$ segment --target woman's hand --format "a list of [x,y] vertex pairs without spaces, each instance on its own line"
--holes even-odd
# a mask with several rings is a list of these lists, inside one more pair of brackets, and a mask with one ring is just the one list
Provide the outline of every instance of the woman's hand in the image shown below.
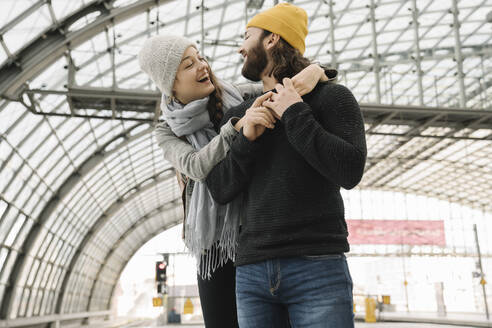
[[311,64],[305,68],[291,79],[295,89],[298,94],[302,96],[312,91],[316,85],[320,81],[329,81],[325,74],[324,69],[317,64]]
[[263,134],[266,128],[272,129],[276,126],[270,122],[275,122],[275,119],[273,115],[270,110],[264,107],[251,107],[248,111],[245,117],[247,118],[243,128],[243,134],[249,141],[253,141]]
[[263,134],[266,128],[274,129],[275,125],[276,119],[270,110],[262,106],[262,103],[271,97],[273,93],[269,92],[257,98],[252,105],[246,112],[244,117],[239,120],[234,126],[238,131],[243,127],[243,134],[249,141],[253,141]]

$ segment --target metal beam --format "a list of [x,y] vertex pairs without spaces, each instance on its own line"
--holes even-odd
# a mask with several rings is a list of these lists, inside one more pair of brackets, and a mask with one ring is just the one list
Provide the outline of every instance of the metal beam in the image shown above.
[[424,106],[423,93],[424,93],[423,89],[422,78],[423,74],[421,66],[421,52],[420,48],[419,27],[419,23],[418,19],[419,15],[419,11],[417,5],[417,0],[412,0],[412,20],[414,31],[414,44],[415,58],[415,62],[417,73],[417,82],[419,94],[419,105]]
[[[71,112],[69,116],[78,117],[84,117],[89,115],[79,111],[82,109],[111,110],[114,114],[105,118],[118,119],[125,119],[134,120],[138,118],[142,119],[142,117],[134,117],[136,113],[149,113],[147,120],[154,120],[154,110],[150,111],[150,108],[155,109],[160,103],[160,96],[158,99],[155,92],[143,90],[134,91],[114,88],[73,87],[66,91],[33,89],[35,90],[27,90],[26,93],[35,103],[33,95],[37,94],[44,95],[64,95],[70,105]],[[44,112],[39,110],[40,106],[34,106],[22,102],[33,114],[50,116],[53,114],[59,115],[63,113]],[[126,116],[115,116],[116,112],[130,114]]]
[[452,25],[454,33],[455,43],[455,58],[457,65],[457,76],[460,94],[459,103],[462,108],[466,108],[466,99],[464,81],[463,62],[463,58],[461,50],[462,46],[460,34],[460,27],[461,25],[458,17],[459,13],[457,0],[452,0],[453,6],[452,12],[453,16],[453,23]]
[[[442,127],[461,127],[469,122],[477,119],[481,117],[487,118],[478,125],[471,127],[476,129],[481,128],[489,129],[492,125],[492,119],[490,118],[492,110],[477,110],[454,108],[437,107],[392,105],[361,103],[360,107],[366,123],[373,124],[381,124],[381,118],[393,113],[396,113],[385,120],[385,124],[419,126],[421,122],[429,117],[441,115],[439,119],[433,122],[431,126]],[[104,110],[110,110],[109,99],[116,99],[121,101],[130,100],[132,106],[129,110],[136,110],[147,113],[154,114],[156,106],[161,97],[159,93],[154,91],[138,90],[127,90],[121,89],[115,90],[111,90],[107,88],[90,88],[79,87],[66,91],[42,90],[29,90],[28,93],[33,94],[54,94],[65,95],[77,100],[78,108],[84,104],[84,99],[88,99],[87,104],[91,104],[92,108]],[[52,115],[49,113],[41,113],[45,115]]]
[[50,15],[52,22],[52,26],[56,26],[58,25],[58,21],[51,2],[53,0],[46,0],[46,1]]
[[[457,136],[447,135],[443,136],[431,135],[425,135],[414,133],[416,134],[412,134],[412,138],[419,138],[436,139],[440,139],[442,140],[446,139],[455,140],[464,140],[477,141],[490,140],[490,139],[492,135],[492,131],[491,133],[488,137],[482,138],[463,136]],[[368,132],[366,130],[366,135],[377,135],[384,136],[401,137],[405,138],[409,136],[403,133],[396,133],[374,132],[375,131]]]
[[366,123],[380,122],[381,118],[391,113],[397,113],[385,122],[385,124],[402,125],[419,126],[422,121],[435,116],[439,116],[437,120],[433,121],[429,126],[436,127],[450,127],[461,128],[473,121],[481,119],[478,123],[466,127],[477,129],[481,128],[488,129],[492,127],[492,110],[474,110],[453,108],[414,106],[386,105],[378,104],[359,104]]
[[381,83],[380,74],[380,67],[378,49],[377,41],[376,20],[375,13],[376,5],[375,0],[371,0],[371,4],[369,5],[370,11],[370,15],[372,42],[372,46],[373,68],[375,79],[374,83],[376,90],[376,102],[381,104],[381,96],[380,81]]
[[[224,25],[223,25],[225,17],[225,14],[227,10],[227,2],[222,9],[221,15],[219,23],[219,27],[217,31],[217,38],[219,37]],[[212,54],[210,58],[215,58],[217,49],[217,47],[214,47],[213,50]],[[202,40],[203,44],[202,45],[203,47],[209,43],[205,42],[205,35]],[[205,53],[202,53],[202,56],[205,56]],[[209,60],[208,57],[207,60]]]
[[153,91],[141,90],[125,89],[115,88],[117,89],[109,88],[85,87],[73,87],[66,91],[54,90],[38,89],[26,90],[27,94],[56,95],[62,95],[74,97],[87,98],[106,98],[125,99],[148,100],[155,100],[159,97],[157,93]]
[[330,41],[331,67],[334,68],[338,68],[336,45],[335,44],[335,22],[334,5],[334,1],[330,0],[329,5],[329,9],[330,31]]
[[[190,8],[191,4],[191,0],[187,0],[186,15],[187,16],[189,16],[191,13]],[[184,35],[187,36],[188,34],[189,19],[185,21]]]

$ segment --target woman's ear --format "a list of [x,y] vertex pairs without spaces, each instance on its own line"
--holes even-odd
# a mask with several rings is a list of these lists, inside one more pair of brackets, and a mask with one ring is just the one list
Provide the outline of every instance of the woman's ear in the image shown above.
[[173,84],[171,91],[171,97],[175,98],[176,96],[176,84],[178,80],[177,73],[174,81]]
[[176,97],[176,92],[174,86],[172,87],[174,88],[172,88],[170,97],[168,99],[169,103],[178,101]]

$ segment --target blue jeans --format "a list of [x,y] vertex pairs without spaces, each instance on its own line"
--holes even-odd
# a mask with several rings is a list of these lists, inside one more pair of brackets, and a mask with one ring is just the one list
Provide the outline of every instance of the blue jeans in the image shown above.
[[333,255],[311,256],[270,260],[248,265],[238,266],[236,270],[236,292],[239,324],[241,328],[285,328],[285,314],[287,310],[292,328],[304,327],[315,328],[354,328],[352,281],[344,254],[334,254]]

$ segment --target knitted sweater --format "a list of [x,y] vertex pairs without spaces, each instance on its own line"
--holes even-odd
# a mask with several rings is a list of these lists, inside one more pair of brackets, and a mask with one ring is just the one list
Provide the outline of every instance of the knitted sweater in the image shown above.
[[[229,153],[208,175],[206,182],[215,200],[223,204],[229,202],[243,191],[247,192],[246,217],[240,234],[236,265],[243,265],[273,258],[348,252],[347,231],[340,188],[351,189],[359,183],[362,177],[367,153],[363,120],[358,104],[350,91],[340,84],[319,83],[311,93],[303,97],[303,101],[289,107],[273,130],[268,130],[254,142],[249,142],[241,132],[234,138]],[[242,117],[252,103],[252,99],[228,111],[222,121],[226,122],[232,117]]]

